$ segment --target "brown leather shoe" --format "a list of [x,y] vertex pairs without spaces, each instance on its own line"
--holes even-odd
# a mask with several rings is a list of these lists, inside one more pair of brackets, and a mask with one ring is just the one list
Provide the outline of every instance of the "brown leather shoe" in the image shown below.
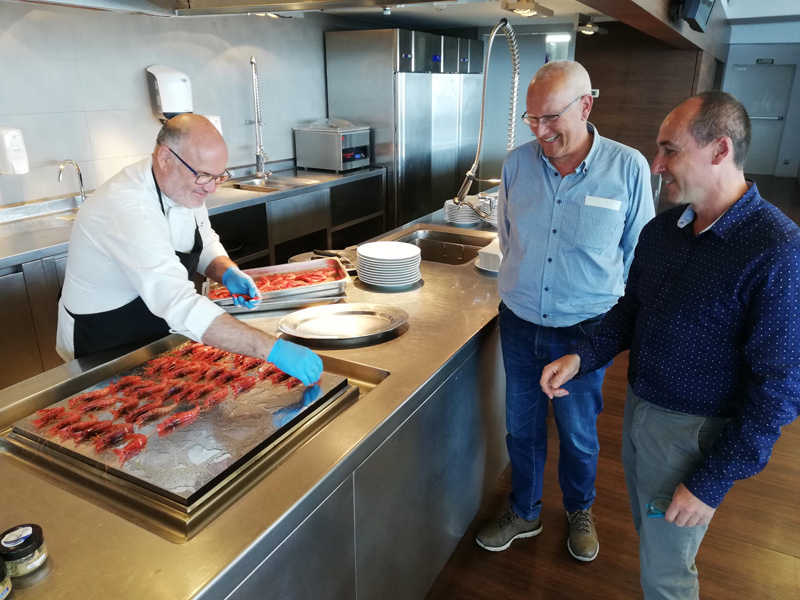
[[593,514],[591,508],[577,511],[567,513],[567,518],[569,523],[570,531],[568,542],[568,550],[571,555],[578,560],[586,562],[592,561],[597,557],[599,550],[599,543],[595,527],[597,520]]

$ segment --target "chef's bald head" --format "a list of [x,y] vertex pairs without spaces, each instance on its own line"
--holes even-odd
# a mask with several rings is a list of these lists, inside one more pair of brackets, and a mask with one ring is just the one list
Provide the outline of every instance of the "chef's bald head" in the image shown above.
[[157,146],[162,145],[181,150],[187,141],[193,145],[202,145],[225,144],[224,140],[214,125],[205,117],[190,113],[183,113],[166,121],[159,132],[155,142]]
[[547,63],[537,71],[528,88],[529,95],[535,87],[544,85],[550,89],[557,88],[568,91],[571,98],[591,94],[591,83],[589,74],[580,63],[573,61],[555,61]]

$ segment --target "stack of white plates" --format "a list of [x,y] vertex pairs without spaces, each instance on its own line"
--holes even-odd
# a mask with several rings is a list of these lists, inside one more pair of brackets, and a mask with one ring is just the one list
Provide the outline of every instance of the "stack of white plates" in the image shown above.
[[392,241],[380,241],[361,245],[357,249],[357,271],[359,279],[366,284],[382,287],[395,288],[411,285],[420,280],[421,276],[420,269],[421,255],[420,248],[412,244]]
[[[447,199],[444,204],[444,212],[445,220],[449,222],[462,224],[477,223],[481,221],[481,217],[471,208],[464,203],[456,205],[452,199]],[[478,202],[477,196],[468,196],[465,198],[473,202]]]

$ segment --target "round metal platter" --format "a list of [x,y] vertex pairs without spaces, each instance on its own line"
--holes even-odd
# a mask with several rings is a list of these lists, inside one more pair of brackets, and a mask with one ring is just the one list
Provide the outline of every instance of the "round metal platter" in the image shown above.
[[387,334],[399,328],[407,322],[408,314],[400,308],[378,304],[362,303],[346,303],[342,304],[313,307],[292,313],[282,318],[278,324],[278,330],[290,336],[307,340],[361,342],[381,339]]

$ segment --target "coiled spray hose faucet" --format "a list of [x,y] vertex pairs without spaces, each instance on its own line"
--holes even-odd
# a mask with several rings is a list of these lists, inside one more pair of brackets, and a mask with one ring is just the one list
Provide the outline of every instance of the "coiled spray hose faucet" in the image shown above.
[[263,149],[262,134],[262,122],[259,90],[258,75],[255,56],[251,55],[250,60],[252,75],[253,90],[255,117],[256,158],[256,168],[255,177],[269,177],[272,173],[264,168],[268,157]]
[[[489,66],[492,44],[497,33],[501,28],[506,37],[511,56],[512,70],[511,94],[509,114],[507,150],[511,150],[514,146],[516,123],[516,111],[518,95],[519,71],[519,53],[516,38],[512,28],[505,19],[501,19],[491,32],[484,62],[484,72],[482,92],[478,145],[475,160],[453,201],[457,205],[464,204],[468,206],[484,219],[491,217],[491,210],[487,213],[479,204],[471,203],[465,199],[475,179],[482,148],[484,132],[484,119],[486,104],[486,94]],[[477,180],[495,183],[498,180]]]

